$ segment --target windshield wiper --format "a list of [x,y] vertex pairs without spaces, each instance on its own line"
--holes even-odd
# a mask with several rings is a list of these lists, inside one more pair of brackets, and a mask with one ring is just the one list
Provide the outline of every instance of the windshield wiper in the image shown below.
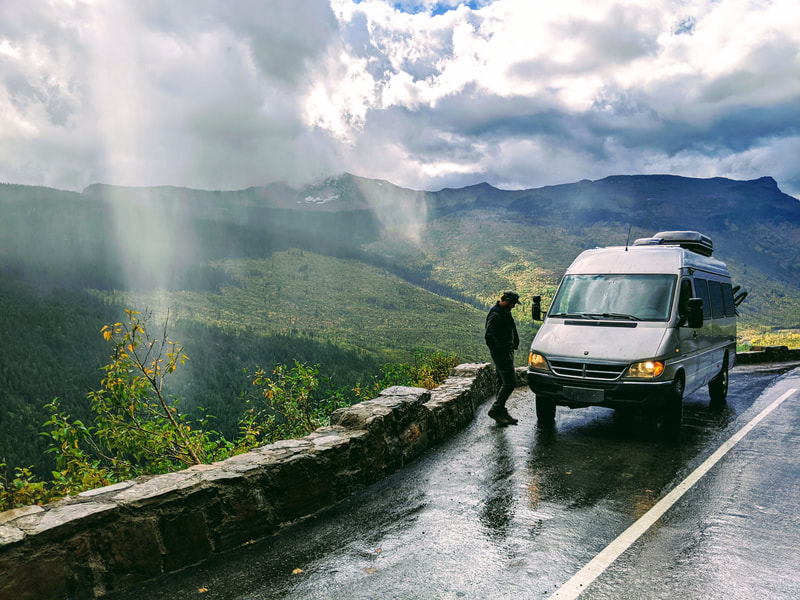
[[582,319],[589,319],[596,320],[600,315],[592,313],[557,313],[548,316],[561,318]]
[[641,319],[635,316],[629,314],[619,313],[585,313],[589,316],[596,318],[621,319],[636,321],[641,321]]

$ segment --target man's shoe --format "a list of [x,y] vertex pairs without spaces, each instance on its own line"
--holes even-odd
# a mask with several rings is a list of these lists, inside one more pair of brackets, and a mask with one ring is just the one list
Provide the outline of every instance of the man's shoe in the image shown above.
[[510,417],[507,411],[504,407],[500,407],[492,406],[488,412],[488,416],[496,421],[500,425],[505,425],[516,424],[516,420]]
[[518,420],[510,415],[507,410],[508,409],[503,409],[503,418],[506,420],[507,424],[514,425],[518,424]]

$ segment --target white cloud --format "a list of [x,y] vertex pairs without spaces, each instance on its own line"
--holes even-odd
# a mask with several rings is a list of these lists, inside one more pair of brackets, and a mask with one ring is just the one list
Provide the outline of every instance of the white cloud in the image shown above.
[[[438,17],[397,15],[384,3],[349,4],[344,22],[365,18],[375,55],[386,58],[385,76],[375,76],[386,119],[371,110],[372,136],[393,136],[402,139],[408,174],[397,182],[419,186],[426,176],[433,185],[449,180],[464,181],[464,173],[474,172],[473,182],[490,175],[495,185],[538,185],[604,174],[637,172],[649,166],[685,168],[677,174],[720,175],[744,172],[732,168],[754,148],[775,161],[761,160],[765,171],[754,175],[777,174],[788,159],[773,148],[800,126],[798,59],[798,6],[792,2],[638,2],[568,2],[545,6],[523,0],[505,0],[475,11],[462,8]],[[509,158],[509,148],[525,149],[537,162]],[[785,177],[785,189],[797,194],[797,177]],[[397,167],[375,165],[381,173],[396,172]],[[409,134],[406,129],[417,127],[424,135]]]
[[324,75],[312,85],[305,99],[305,111],[307,123],[312,126],[319,126],[345,141],[362,129],[369,109],[375,104],[375,92],[376,84],[367,70],[367,59],[355,57],[342,52],[325,63]]
[[794,0],[573,0],[551,4],[517,0],[459,2],[455,0],[275,0],[267,10],[262,2],[207,0],[30,3],[23,0],[5,0],[0,7],[0,180],[77,189],[95,181],[134,185],[172,184],[215,189],[241,188],[283,179],[295,184],[345,170],[418,189],[476,183],[484,179],[500,187],[529,187],[618,174],[658,171],[697,176],[776,177],[783,190],[800,195],[800,173],[786,149],[796,149],[800,116],[800,5]]

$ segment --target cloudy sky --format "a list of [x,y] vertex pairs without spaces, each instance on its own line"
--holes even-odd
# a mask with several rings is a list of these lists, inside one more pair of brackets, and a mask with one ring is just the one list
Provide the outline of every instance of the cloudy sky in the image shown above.
[[526,188],[622,174],[654,173],[747,179],[773,175],[782,190],[800,198],[800,3],[796,0],[485,0],[236,0],[1,0],[0,5],[0,181],[78,190],[95,181],[124,185],[175,185],[206,189],[240,189],[282,180],[297,185],[345,171],[417,189],[459,187],[485,181],[502,188]]

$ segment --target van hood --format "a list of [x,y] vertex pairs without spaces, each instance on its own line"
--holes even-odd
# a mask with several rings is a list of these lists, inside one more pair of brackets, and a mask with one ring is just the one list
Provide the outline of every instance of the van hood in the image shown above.
[[558,319],[549,319],[543,323],[532,344],[531,350],[549,357],[557,357],[618,362],[635,362],[659,357],[659,352],[668,328],[665,323],[636,323],[636,327],[631,327],[629,323],[622,324],[606,321],[574,321]]

